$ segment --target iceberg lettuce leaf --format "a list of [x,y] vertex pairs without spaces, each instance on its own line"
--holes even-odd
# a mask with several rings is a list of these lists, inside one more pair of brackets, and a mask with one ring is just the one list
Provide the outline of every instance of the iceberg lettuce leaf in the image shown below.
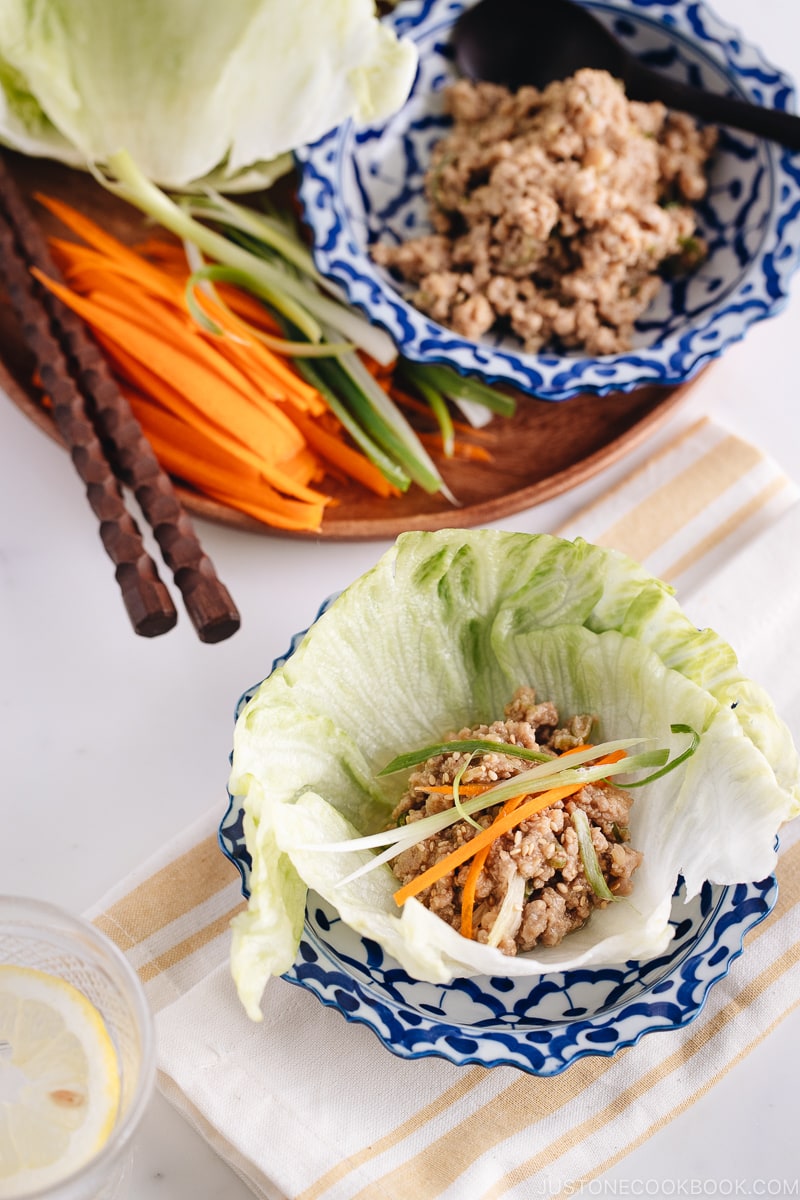
[[416,66],[416,51],[408,40],[400,40],[376,18],[371,0],[229,0],[222,6],[197,0],[37,0],[7,0],[0,8],[0,141],[23,152],[58,158],[77,166],[100,162],[125,149],[145,175],[166,188],[186,188],[211,178],[219,191],[265,186],[287,167],[286,153],[317,139],[347,119],[373,120],[399,109],[408,94]]
[[[648,957],[662,952],[669,939],[671,898],[680,875],[693,896],[706,880],[725,884],[764,877],[775,864],[775,832],[796,811],[800,768],[791,737],[761,689],[741,676],[733,650],[715,634],[694,628],[666,586],[623,555],[583,543],[492,530],[404,534],[374,567],[343,592],[311,629],[291,658],[261,685],[240,716],[235,736],[231,790],[242,796],[248,818],[247,840],[254,861],[250,905],[233,946],[233,970],[250,1013],[270,973],[267,946],[276,920],[284,963],[287,930],[301,927],[306,886],[324,896],[353,928],[376,941],[413,975],[438,982],[468,974],[527,974]],[[582,711],[597,714],[597,739],[645,737],[679,755],[686,741],[671,725],[689,725],[701,735],[699,750],[675,770],[635,792],[630,837],[644,855],[630,898],[594,913],[588,924],[558,945],[509,959],[494,948],[466,940],[414,899],[399,909],[392,897],[398,885],[387,865],[341,885],[370,852],[326,850],[329,844],[381,829],[404,786],[403,776],[377,777],[390,758],[472,725],[498,718],[516,688],[525,684],[556,703],[563,718]],[[281,879],[302,880],[302,887],[282,885]]]

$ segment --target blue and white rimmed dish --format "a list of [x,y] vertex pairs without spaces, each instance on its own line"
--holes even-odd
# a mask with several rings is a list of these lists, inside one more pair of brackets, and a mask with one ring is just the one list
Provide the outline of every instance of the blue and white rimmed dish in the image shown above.
[[[369,247],[377,241],[396,243],[429,230],[422,182],[432,147],[447,128],[441,101],[443,87],[456,76],[448,39],[454,22],[469,0],[406,0],[388,20],[399,33],[418,45],[420,65],[409,100],[400,112],[379,125],[359,128],[349,121],[297,155],[302,171],[300,194],[319,269],[342,287],[351,302],[389,332],[401,352],[412,360],[447,363],[462,372],[513,385],[542,399],[563,400],[578,394],[629,390],[646,383],[680,385],[744,335],[750,325],[779,311],[787,300],[791,277],[800,260],[800,155],[747,134],[723,129],[711,167],[709,194],[699,207],[699,230],[709,245],[709,257],[692,277],[666,282],[639,323],[631,352],[594,358],[577,354],[524,354],[515,340],[487,337],[476,343],[453,333],[412,307],[388,272],[372,262]],[[796,97],[791,81],[700,1],[682,0],[582,0],[636,54],[681,81],[779,109],[794,110]]]
[[[732,886],[707,885],[688,904],[678,890],[672,908],[673,939],[666,953],[656,959],[597,969],[551,973],[533,979],[470,977],[435,986],[412,978],[375,943],[348,928],[331,906],[311,892],[297,959],[283,978],[312,992],[323,1004],[336,1008],[348,1020],[366,1024],[392,1053],[407,1059],[438,1055],[457,1065],[513,1066],[538,1076],[553,1076],[586,1055],[608,1056],[639,1041],[646,1034],[688,1025],[700,1012],[713,985],[726,976],[734,960],[742,953],[744,935],[768,915],[777,900],[777,882],[772,876],[763,881]],[[219,829],[220,848],[240,871],[244,895],[249,895],[250,856],[244,840],[242,800],[231,796]],[[283,664],[303,639],[306,631],[296,634],[288,651],[273,663],[273,671]],[[239,699],[236,716],[255,693],[254,686]]]

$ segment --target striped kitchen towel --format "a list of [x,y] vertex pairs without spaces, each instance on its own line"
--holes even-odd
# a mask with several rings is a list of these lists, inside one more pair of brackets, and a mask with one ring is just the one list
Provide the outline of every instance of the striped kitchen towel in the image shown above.
[[[433,1056],[410,1061],[393,1056],[367,1027],[349,1022],[302,989],[274,979],[266,991],[263,1024],[251,1024],[243,1014],[228,973],[228,923],[241,904],[238,875],[217,848],[216,828],[224,807],[221,797],[210,813],[99,906],[94,920],[122,947],[140,974],[158,1018],[160,1088],[259,1195],[274,1200],[443,1200],[458,1196],[478,1200],[568,1195],[604,1172],[702,1095],[793,1009],[800,996],[800,832],[797,821],[784,830],[779,866],[780,896],[772,915],[749,933],[745,950],[726,978],[714,986],[700,1015],[685,1028],[656,1032],[611,1057],[584,1056],[560,1074],[542,1079],[510,1067],[458,1066]],[[562,533],[622,548],[677,586],[683,604],[698,624],[713,626],[737,647],[744,670],[770,690],[789,726],[800,730],[800,686],[780,649],[800,618],[800,564],[782,551],[800,540],[798,489],[759,451],[707,419],[684,431],[613,491],[572,519]]]

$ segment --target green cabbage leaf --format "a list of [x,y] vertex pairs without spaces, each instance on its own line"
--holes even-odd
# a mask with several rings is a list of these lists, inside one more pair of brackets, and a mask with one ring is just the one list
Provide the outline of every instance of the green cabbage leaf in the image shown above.
[[[761,879],[774,869],[777,830],[800,810],[800,764],[790,735],[763,689],[740,674],[734,651],[713,632],[694,627],[667,586],[622,554],[577,540],[483,530],[407,534],[318,619],[291,658],[262,684],[236,721],[230,790],[244,799],[246,840],[253,862],[248,908],[234,919],[232,968],[242,1002],[255,1020],[266,979],[287,970],[295,959],[308,887],[329,901],[352,928],[376,941],[413,976],[437,983],[468,975],[525,975],[653,957],[668,945],[673,891],[681,875],[689,898],[708,880],[722,884]],[[323,848],[382,828],[405,786],[404,776],[377,776],[395,755],[425,746],[449,732],[497,718],[517,687],[525,685],[556,704],[563,718],[582,711],[597,714],[596,741],[641,736],[679,755],[686,740],[670,726],[689,725],[702,736],[696,753],[669,773],[637,790],[631,816],[631,842],[645,854],[629,898],[600,910],[561,944],[514,957],[462,937],[413,898],[399,909],[392,896],[399,885],[387,865],[342,884],[372,852]]]
[[409,40],[400,40],[376,18],[372,0],[227,0],[223,5],[199,0],[5,0],[0,7],[0,142],[25,154],[49,157],[83,168],[126,150],[146,176],[164,187],[182,189],[211,183],[219,190],[242,190],[267,185],[290,165],[289,152],[319,138],[346,119],[375,120],[398,109],[406,99],[416,68],[416,50]]

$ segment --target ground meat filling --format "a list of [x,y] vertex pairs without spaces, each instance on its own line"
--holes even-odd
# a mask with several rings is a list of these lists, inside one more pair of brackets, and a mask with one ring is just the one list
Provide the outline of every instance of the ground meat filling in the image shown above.
[[698,126],[690,116],[669,112],[661,103],[628,102],[621,84],[607,72],[585,69],[540,91],[527,86],[514,93],[499,85],[458,80],[445,95],[453,126],[434,151],[425,186],[434,232],[396,246],[374,245],[374,259],[417,287],[410,301],[438,322],[473,340],[490,333],[515,334],[532,354],[548,346],[605,355],[630,348],[634,325],[661,287],[661,271],[691,270],[705,255],[692,205],[706,195],[706,166],[716,140],[716,130]]
[[[585,785],[581,791],[524,821],[493,843],[477,884],[472,935],[481,943],[491,943],[494,924],[511,882],[518,875],[525,881],[523,902],[497,947],[509,956],[543,946],[553,946],[587,921],[594,909],[608,904],[594,893],[586,877],[572,820],[576,806],[582,808],[589,819],[592,840],[605,881],[616,896],[628,895],[642,855],[629,844],[628,819],[633,797],[620,789],[606,783]],[[520,688],[506,707],[503,720],[450,734],[446,740],[478,738],[543,750],[555,755],[587,741],[594,721],[591,715],[572,716],[563,726],[553,703],[537,701],[534,689]],[[469,755],[451,752],[433,757],[410,775],[407,792],[394,811],[393,822],[410,823],[454,805],[452,794],[430,793],[429,787],[451,783]],[[401,884],[407,884],[477,833],[467,821],[458,821],[437,835],[424,840],[397,856],[391,865]],[[420,901],[454,928],[460,931],[462,893],[469,866],[469,861],[419,894]],[[498,750],[474,758],[463,773],[461,783],[492,783],[513,777],[529,767],[531,763]],[[500,809],[498,805],[477,815],[476,821],[486,828]]]

